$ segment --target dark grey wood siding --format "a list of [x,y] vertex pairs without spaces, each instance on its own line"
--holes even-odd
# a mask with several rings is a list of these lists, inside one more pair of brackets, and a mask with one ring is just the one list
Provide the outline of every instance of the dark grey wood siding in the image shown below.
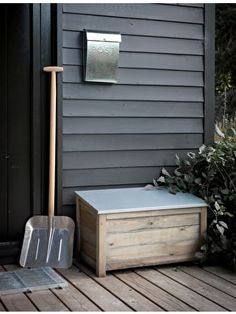
[[[82,189],[143,184],[150,182],[157,177],[162,166],[173,167],[175,163],[175,154],[182,156],[188,152],[196,150],[204,141],[204,103],[205,99],[204,86],[204,68],[205,8],[202,4],[65,4],[61,6],[62,57],[64,69],[62,91],[63,95],[62,160],[62,169],[63,203],[65,210],[74,203],[73,191]],[[114,85],[84,83],[81,76],[82,68],[82,31],[85,29],[120,32],[122,36],[119,61],[118,84]]]

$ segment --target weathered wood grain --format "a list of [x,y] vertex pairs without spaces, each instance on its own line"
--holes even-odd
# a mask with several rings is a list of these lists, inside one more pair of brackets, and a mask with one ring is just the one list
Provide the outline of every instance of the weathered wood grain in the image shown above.
[[206,272],[205,270],[195,266],[187,267],[181,266],[180,270],[210,285],[211,286],[228,294],[235,298],[236,298],[236,289],[235,285],[228,281],[212,273]]
[[121,269],[136,268],[142,266],[152,266],[157,265],[179,263],[193,261],[195,258],[195,252],[190,252],[192,253],[186,253],[182,255],[176,255],[170,256],[172,255],[164,256],[159,256],[149,257],[151,256],[145,257],[146,256],[131,258],[121,259],[117,258],[113,261],[107,260],[106,267],[107,270],[114,270]]
[[124,272],[120,271],[118,272],[114,272],[114,275],[128,285],[143,295],[156,304],[157,304],[167,311],[193,311],[193,308],[186,304],[182,301],[168,293],[164,290],[152,284],[152,283],[133,272],[129,271]]
[[53,311],[61,312],[65,312],[70,310],[61,302],[59,298],[58,298],[49,290],[44,290],[42,291],[35,291],[31,293],[27,293],[28,296],[33,303],[34,304],[35,304],[40,311],[51,311],[53,308]]
[[106,252],[106,240],[107,236],[106,223],[106,215],[97,215],[97,220],[96,218],[97,225],[96,236],[97,240],[96,251],[96,272],[99,277],[105,277],[106,275],[106,257],[107,259]]
[[1,299],[5,306],[8,312],[9,311],[13,312],[22,311],[31,311],[29,312],[37,311],[37,309],[27,297],[23,294],[13,294],[11,295],[5,295],[1,297]]
[[80,235],[82,239],[86,241],[91,245],[96,246],[96,231],[91,229],[87,223],[86,225],[84,221],[82,222],[81,223],[79,229],[80,227]]
[[208,266],[203,268],[205,269],[205,270],[218,276],[236,285],[236,276],[235,272],[232,271],[221,267],[213,266]]
[[108,233],[106,240],[107,245],[112,248],[125,247],[139,245],[144,245],[152,243],[161,244],[168,243],[174,241],[177,245],[178,241],[198,239],[199,237],[199,233],[200,229],[199,225],[194,225],[190,226],[184,226],[168,228],[160,229],[159,228],[155,229],[145,229],[140,231],[134,232],[118,233],[120,232],[114,233]]
[[[87,298],[77,289],[72,285],[69,282],[68,287],[64,287],[63,289],[52,289],[53,293],[71,310],[69,311],[83,311],[81,312],[90,311],[100,311],[100,309],[92,302]],[[50,311],[52,310],[51,308]]]
[[134,212],[126,213],[128,212],[122,213],[123,212],[111,214],[107,214],[107,219],[110,220],[134,218],[149,217],[160,216],[165,215],[163,216],[174,215],[172,214],[176,215],[180,214],[180,215],[196,213],[200,213],[201,209],[199,208],[178,208],[180,209],[175,209],[175,211],[173,214],[173,209],[165,209],[161,210],[145,211]]
[[85,295],[94,303],[100,308],[105,311],[131,311],[131,309],[121,301],[92,279],[85,274],[79,271],[75,266],[67,270],[62,269],[58,271],[64,276]]
[[84,262],[88,265],[92,267],[94,269],[96,269],[96,259],[93,259],[87,255],[82,251],[80,251],[78,256],[78,260]]
[[83,252],[88,256],[94,260],[96,260],[96,246],[92,245],[89,243],[83,238],[81,238],[80,248],[80,252]]
[[196,278],[195,278],[188,274],[181,271],[177,271],[172,268],[164,268],[158,270],[163,274],[172,278],[180,283],[185,286],[198,293],[228,310],[232,311],[236,311],[236,299],[218,290],[212,286],[210,286],[207,284]]
[[120,232],[118,233],[137,232],[147,230],[168,228],[182,226],[195,225],[199,225],[200,221],[199,220],[199,214],[195,213],[189,214],[178,214],[158,216],[153,216],[136,218],[128,218],[124,219],[110,220],[107,226],[107,233],[113,233]]
[[85,226],[93,232],[91,233],[95,233],[96,231],[96,218],[95,214],[91,211],[85,209],[87,208],[85,204],[83,204],[83,206],[81,201],[80,214],[80,221],[81,225]]
[[92,272],[81,264],[76,265],[84,272],[105,288],[116,296],[126,304],[136,311],[161,311],[162,309],[154,303],[146,298],[141,294],[137,293],[134,289],[132,289],[121,281],[111,274],[109,274],[104,278],[99,278]]
[[[157,286],[186,303],[191,305],[194,308],[199,311],[225,311],[225,308],[218,305],[204,297],[182,285],[174,280],[158,271],[149,269],[143,269],[141,270],[137,270],[137,273]],[[162,269],[161,267],[157,269]]]
[[107,245],[107,262],[111,264],[113,260],[115,261],[136,260],[136,262],[141,261],[145,258],[148,260],[148,258],[156,258],[158,264],[158,259],[169,258],[174,258],[176,256],[186,255],[190,253],[194,256],[194,253],[199,249],[200,245],[198,238],[198,233],[192,238],[180,239],[172,240],[166,239],[166,241],[155,242],[155,239],[150,239],[150,244],[143,244],[141,243],[137,245],[121,246],[119,247],[113,246],[113,242]]

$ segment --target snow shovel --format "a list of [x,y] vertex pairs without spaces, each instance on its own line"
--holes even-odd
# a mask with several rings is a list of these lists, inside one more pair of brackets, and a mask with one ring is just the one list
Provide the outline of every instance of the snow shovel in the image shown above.
[[49,178],[49,193],[48,216],[34,216],[27,221],[25,228],[25,232],[20,259],[20,265],[24,267],[38,267],[49,266],[55,268],[69,268],[72,263],[74,229],[75,227],[74,222],[71,218],[63,216],[54,216],[55,204],[54,206],[55,198],[55,169],[56,135],[56,72],[63,72],[63,67],[44,67],[44,72],[51,72],[51,91],[50,124],[50,143]]

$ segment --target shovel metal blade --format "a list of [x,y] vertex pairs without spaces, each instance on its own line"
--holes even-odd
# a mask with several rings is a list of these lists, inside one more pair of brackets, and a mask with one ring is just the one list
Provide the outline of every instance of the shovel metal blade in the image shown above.
[[48,266],[56,268],[68,268],[72,265],[74,229],[75,227],[74,222],[71,218],[64,216],[55,216],[51,217],[47,216],[34,216],[27,221],[25,228],[25,232],[20,259],[20,265],[24,267],[39,267]]

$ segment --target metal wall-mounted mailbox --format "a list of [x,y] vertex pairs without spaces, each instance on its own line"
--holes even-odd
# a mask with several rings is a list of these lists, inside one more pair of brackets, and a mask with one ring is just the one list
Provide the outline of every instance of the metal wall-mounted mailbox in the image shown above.
[[117,74],[119,55],[119,47],[121,40],[121,35],[117,33],[112,33],[89,31],[85,31],[84,42],[84,80],[89,82],[112,83],[117,83]]

